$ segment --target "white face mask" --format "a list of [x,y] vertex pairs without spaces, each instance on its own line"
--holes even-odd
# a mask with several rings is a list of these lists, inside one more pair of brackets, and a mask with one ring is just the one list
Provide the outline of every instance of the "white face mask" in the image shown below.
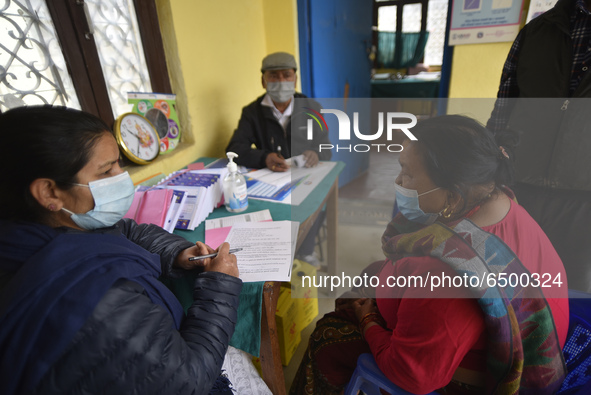
[[123,218],[131,206],[134,196],[134,185],[127,171],[123,173],[109,178],[92,181],[87,185],[83,184],[73,184],[75,185],[89,188],[95,203],[95,207],[87,213],[77,214],[65,208],[61,208],[71,215],[71,219],[82,229],[91,230],[104,227],[108,227],[113,225]]
[[295,92],[295,81],[281,81],[279,82],[267,82],[267,92],[271,98],[273,102],[280,103],[284,103],[289,101],[293,96]]

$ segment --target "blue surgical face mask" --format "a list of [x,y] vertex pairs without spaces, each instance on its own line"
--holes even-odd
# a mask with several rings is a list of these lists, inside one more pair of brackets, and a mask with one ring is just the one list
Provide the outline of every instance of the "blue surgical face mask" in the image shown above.
[[92,181],[87,185],[83,184],[73,184],[75,185],[89,188],[95,203],[95,207],[87,213],[77,214],[65,208],[61,208],[72,216],[70,218],[82,229],[91,230],[99,228],[108,227],[113,225],[123,218],[131,206],[134,196],[134,185],[127,171],[116,176],[98,180]]
[[420,194],[415,190],[407,189],[395,183],[396,203],[399,210],[408,220],[426,225],[433,224],[442,213],[426,213],[419,207],[419,197],[440,189],[439,187]]
[[284,103],[289,101],[293,96],[295,92],[295,81],[281,81],[279,82],[267,82],[267,92],[273,101],[277,103]]

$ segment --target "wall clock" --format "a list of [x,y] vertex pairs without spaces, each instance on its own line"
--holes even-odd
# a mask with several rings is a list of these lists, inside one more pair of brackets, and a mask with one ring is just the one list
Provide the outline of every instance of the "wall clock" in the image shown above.
[[146,118],[139,114],[130,112],[122,115],[115,121],[114,131],[115,137],[120,148],[124,155],[136,164],[144,165],[153,161],[158,155],[160,151],[160,141],[158,133],[152,124]]

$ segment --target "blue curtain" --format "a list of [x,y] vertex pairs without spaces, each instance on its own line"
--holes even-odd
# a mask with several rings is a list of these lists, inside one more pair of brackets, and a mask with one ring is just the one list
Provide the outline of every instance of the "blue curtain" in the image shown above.
[[423,56],[426,44],[429,36],[429,32],[425,31],[410,33],[382,32],[378,32],[378,49],[377,54],[378,64],[383,68],[396,68],[394,69],[406,68],[415,66]]

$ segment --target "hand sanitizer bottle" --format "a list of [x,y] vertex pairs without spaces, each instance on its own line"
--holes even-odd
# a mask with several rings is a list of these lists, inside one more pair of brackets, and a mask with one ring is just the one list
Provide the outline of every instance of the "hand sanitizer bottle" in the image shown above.
[[229,160],[227,167],[228,169],[228,173],[224,179],[223,182],[224,202],[227,210],[231,212],[242,212],[248,208],[247,189],[245,178],[237,170],[237,164],[233,161],[238,155],[233,152],[227,152],[227,156]]

